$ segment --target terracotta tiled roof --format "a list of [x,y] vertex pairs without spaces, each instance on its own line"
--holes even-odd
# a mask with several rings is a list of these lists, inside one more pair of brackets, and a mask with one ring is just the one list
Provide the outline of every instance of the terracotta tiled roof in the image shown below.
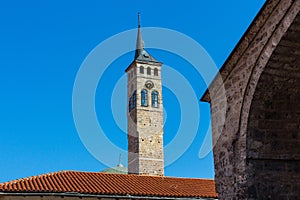
[[127,195],[136,196],[174,197],[196,197],[217,198],[217,194],[215,191],[215,183],[213,180],[203,179],[181,178],[167,177],[121,174],[112,174],[97,172],[86,172],[66,171],[62,171],[16,180],[0,184],[0,192],[7,193],[73,193],[97,195],[118,195],[123,196]]

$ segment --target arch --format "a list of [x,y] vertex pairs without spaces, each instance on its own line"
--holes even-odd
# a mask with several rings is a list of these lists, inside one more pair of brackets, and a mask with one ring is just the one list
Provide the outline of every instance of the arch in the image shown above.
[[147,107],[148,105],[148,91],[145,89],[144,88],[141,92],[141,106],[143,106]]
[[144,74],[144,67],[142,66],[140,66],[140,74]]
[[147,75],[151,75],[151,68],[149,67],[147,67]]
[[[265,6],[220,71],[221,79],[217,77],[211,85],[209,90],[202,99],[211,103],[212,128],[213,135],[216,187],[220,199],[258,199],[277,198],[281,196],[292,199],[297,194],[297,190],[300,186],[295,183],[300,177],[294,170],[300,165],[300,152],[293,148],[300,143],[294,137],[299,137],[295,132],[299,133],[299,127],[300,121],[299,116],[295,110],[299,110],[299,99],[300,71],[299,67],[300,59],[298,54],[300,45],[299,36],[300,18],[299,11],[300,7],[293,1],[281,1],[273,0],[267,2]],[[220,93],[220,83],[224,85],[226,93]],[[224,110],[225,115],[220,117],[220,114]],[[225,123],[220,119],[224,118]],[[288,137],[289,142],[285,142]],[[294,124],[298,123],[298,127]]]
[[128,103],[128,111],[130,112],[132,109],[132,97],[130,97]]
[[152,91],[152,95],[151,93],[152,99],[152,107],[157,108],[159,107],[159,95],[158,91]]
[[156,68],[154,68],[154,76],[158,76],[158,69]]
[[133,96],[133,108],[137,107],[136,106],[136,92],[135,90],[132,96]]
[[[249,197],[255,199],[259,198],[266,199],[270,197],[274,200],[280,192],[283,196],[285,194],[295,195],[297,191],[289,186],[293,185],[297,188],[300,184],[296,182],[300,179],[300,175],[297,171],[300,165],[300,142],[298,138],[300,137],[300,131],[299,127],[300,123],[300,66],[295,63],[278,61],[273,54],[261,75],[258,82],[252,98],[247,121],[248,121],[246,132],[246,171],[248,178],[247,185]],[[289,51],[289,57],[296,57],[296,54],[293,55],[293,51]],[[280,184],[277,183],[280,179]]]
[[136,106],[136,92],[135,90],[131,96],[130,96],[128,104],[128,111],[131,112]]

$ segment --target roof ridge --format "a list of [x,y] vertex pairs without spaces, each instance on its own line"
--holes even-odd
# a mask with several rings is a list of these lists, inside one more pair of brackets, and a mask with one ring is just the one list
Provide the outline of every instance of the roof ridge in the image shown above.
[[1,185],[12,183],[29,180],[35,179],[40,177],[44,177],[51,176],[56,174],[75,173],[81,173],[98,174],[102,174],[116,176],[128,176],[145,177],[153,178],[172,179],[180,179],[199,180],[203,180],[214,181],[214,179],[206,178],[187,177],[183,177],[165,176],[145,175],[143,174],[121,174],[107,173],[103,173],[101,170],[100,172],[96,171],[95,172],[91,171],[87,171],[69,170],[59,170],[61,171],[51,172],[50,172],[38,175],[34,175],[22,178],[12,180],[1,183],[0,184]]
[[45,177],[50,176],[57,174],[63,174],[71,172],[72,173],[82,173],[97,174],[99,173],[107,175],[118,176],[130,176],[143,177],[156,178],[160,178],[165,179],[163,178],[172,179],[180,179],[199,180],[203,180],[214,181],[214,179],[206,178],[187,177],[183,177],[165,176],[156,176],[152,175],[136,174],[122,174],[108,173],[100,171],[101,172],[95,171],[96,172],[91,171],[87,171],[69,170],[59,170],[61,171],[51,172],[50,172],[38,175],[34,175],[22,178],[16,179],[13,180],[0,183],[0,187],[2,185],[15,183],[16,182],[24,181],[34,179],[41,177]]

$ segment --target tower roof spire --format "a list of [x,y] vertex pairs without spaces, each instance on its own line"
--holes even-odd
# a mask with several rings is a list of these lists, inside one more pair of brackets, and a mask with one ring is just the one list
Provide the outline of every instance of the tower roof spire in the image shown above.
[[140,12],[138,12],[138,28],[140,28]]
[[141,29],[140,20],[140,13],[138,13],[138,33],[137,37],[136,50],[143,49],[144,47],[144,43],[142,37]]
[[138,13],[138,32],[137,37],[136,48],[134,60],[136,60],[148,62],[152,62],[159,63],[159,61],[158,61],[147,52],[145,51],[144,46],[144,42],[142,38],[141,24],[140,21],[140,13]]

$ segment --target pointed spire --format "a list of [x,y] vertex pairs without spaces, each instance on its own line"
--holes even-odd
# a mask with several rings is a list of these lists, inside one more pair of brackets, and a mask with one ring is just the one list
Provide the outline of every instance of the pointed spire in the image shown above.
[[138,12],[138,28],[140,28],[140,12]]
[[149,62],[154,62],[159,63],[156,59],[152,57],[149,53],[144,50],[144,42],[142,38],[141,24],[140,21],[140,14],[138,11],[138,30],[136,46],[135,56],[135,60],[137,60]]
[[142,50],[144,47],[144,42],[142,38],[141,28],[140,21],[140,13],[138,13],[138,32],[136,46],[136,50]]

